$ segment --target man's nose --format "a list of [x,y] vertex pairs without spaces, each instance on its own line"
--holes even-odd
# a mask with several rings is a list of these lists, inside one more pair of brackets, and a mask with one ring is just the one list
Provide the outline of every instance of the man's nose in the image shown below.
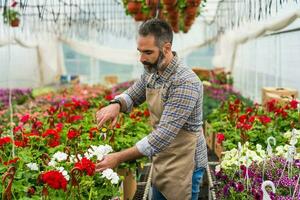
[[142,62],[146,61],[146,59],[144,55],[142,53],[140,56],[140,62]]

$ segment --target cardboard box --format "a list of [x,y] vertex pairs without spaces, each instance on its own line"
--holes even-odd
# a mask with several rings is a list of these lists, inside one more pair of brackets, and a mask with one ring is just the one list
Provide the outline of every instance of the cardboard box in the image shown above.
[[262,90],[262,105],[265,105],[265,103],[273,98],[283,102],[289,101],[293,99],[298,98],[298,92],[296,89],[288,88],[267,87],[263,87]]
[[212,150],[214,150],[214,147],[215,135],[213,131],[212,127],[206,120],[205,125],[204,134],[208,148]]
[[118,175],[125,177],[124,178],[122,185],[123,185],[123,200],[132,200],[134,196],[137,189],[137,183],[135,177],[131,171],[127,169],[120,169],[116,172],[118,172]]

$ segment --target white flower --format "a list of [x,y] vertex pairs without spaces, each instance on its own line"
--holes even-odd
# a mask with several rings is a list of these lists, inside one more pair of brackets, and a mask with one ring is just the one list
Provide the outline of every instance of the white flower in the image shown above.
[[57,163],[54,159],[50,159],[52,160],[48,163],[48,166],[55,167]]
[[60,151],[56,152],[53,156],[53,158],[57,160],[59,162],[67,160],[68,156],[69,155],[63,152],[58,152]]
[[25,165],[31,170],[34,171],[38,171],[39,169],[37,164],[35,163],[29,163]]
[[113,170],[109,168],[109,169],[104,170],[102,173],[102,177],[107,179],[111,181],[112,184],[117,184],[119,181],[119,177]]
[[102,160],[104,156],[113,151],[112,147],[109,145],[104,145],[96,146],[92,145],[90,149],[89,147],[87,154],[88,153],[89,158],[94,157],[92,156],[96,156],[97,158],[97,160]]

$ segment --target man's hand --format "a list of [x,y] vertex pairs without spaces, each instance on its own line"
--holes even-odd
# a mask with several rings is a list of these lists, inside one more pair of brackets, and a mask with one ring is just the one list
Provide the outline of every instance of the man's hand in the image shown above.
[[98,128],[101,128],[106,121],[110,120],[112,121],[110,129],[111,128],[112,128],[116,125],[118,117],[118,115],[120,111],[120,105],[116,103],[117,104],[112,104],[105,107],[99,110],[96,114],[96,116]]
[[116,167],[120,164],[119,153],[111,153],[113,154],[106,155],[103,160],[96,164],[96,172],[101,172],[105,170],[106,169],[110,168],[112,169]]
[[134,147],[132,147],[120,152],[110,154],[105,156],[103,160],[96,164],[96,172],[100,172],[104,170],[109,168],[113,168],[117,167],[120,163],[132,160],[134,160],[143,156],[138,150],[135,145]]

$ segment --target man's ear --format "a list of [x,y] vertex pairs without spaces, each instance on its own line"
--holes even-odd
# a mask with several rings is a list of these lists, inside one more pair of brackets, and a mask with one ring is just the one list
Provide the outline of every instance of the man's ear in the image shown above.
[[169,43],[165,43],[164,46],[163,51],[165,52],[163,52],[165,55],[169,53],[170,51],[171,53],[171,47],[172,47],[171,43],[167,42]]

